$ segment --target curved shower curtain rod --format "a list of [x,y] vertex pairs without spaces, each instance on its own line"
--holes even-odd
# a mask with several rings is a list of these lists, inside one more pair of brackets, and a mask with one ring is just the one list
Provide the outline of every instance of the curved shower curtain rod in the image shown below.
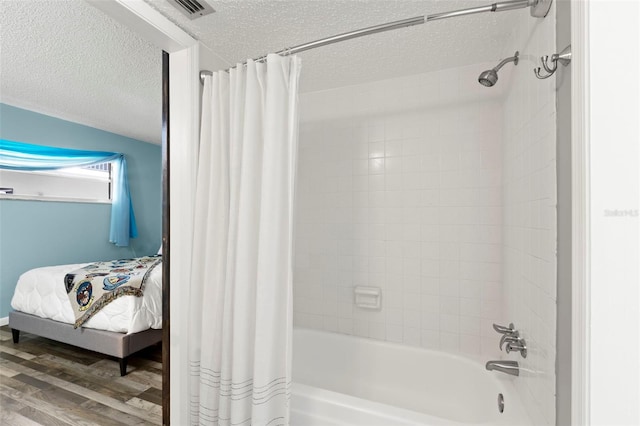
[[[319,47],[368,35],[421,24],[431,21],[480,13],[512,10],[530,7],[530,13],[532,17],[545,18],[550,8],[553,0],[512,0],[510,1],[498,2],[489,5],[447,12],[443,12],[430,15],[420,16],[369,27],[337,35],[302,44],[275,52],[277,54],[285,56],[294,54]],[[204,83],[204,75],[212,75],[212,71],[202,70],[200,74],[201,83]],[[253,60],[257,62],[261,62],[265,60],[267,56],[265,55]]]

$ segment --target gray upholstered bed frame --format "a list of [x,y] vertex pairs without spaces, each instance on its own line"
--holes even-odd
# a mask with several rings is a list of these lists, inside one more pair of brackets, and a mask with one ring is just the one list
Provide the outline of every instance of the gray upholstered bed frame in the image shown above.
[[151,329],[136,333],[130,334],[119,333],[85,328],[74,329],[73,325],[59,322],[12,310],[9,314],[9,325],[12,330],[14,344],[18,343],[20,330],[54,340],[115,357],[119,359],[121,376],[126,375],[127,360],[129,355],[162,341],[162,330]]

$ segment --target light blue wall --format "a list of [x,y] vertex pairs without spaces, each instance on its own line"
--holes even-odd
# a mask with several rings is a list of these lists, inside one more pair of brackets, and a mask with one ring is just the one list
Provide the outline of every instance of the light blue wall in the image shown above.
[[31,268],[60,264],[89,262],[97,260],[108,260],[155,253],[161,244],[161,147],[82,125],[6,105],[0,103],[0,138],[28,143],[71,148],[123,152],[127,160],[130,186],[139,233],[138,238],[132,240],[131,247],[116,247],[108,242],[111,205],[105,204],[10,200],[0,200],[0,318],[7,316],[10,309],[10,301],[19,275]]

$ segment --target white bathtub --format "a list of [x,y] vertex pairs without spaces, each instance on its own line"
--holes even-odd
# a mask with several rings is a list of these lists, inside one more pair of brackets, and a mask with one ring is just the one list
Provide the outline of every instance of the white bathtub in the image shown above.
[[[449,354],[385,342],[306,329],[296,328],[293,335],[294,360],[293,365],[293,387],[291,407],[291,425],[299,426],[368,425],[532,425],[513,389],[512,381],[520,378],[485,370],[483,364],[466,358]],[[504,394],[504,413],[498,411],[498,393]]]

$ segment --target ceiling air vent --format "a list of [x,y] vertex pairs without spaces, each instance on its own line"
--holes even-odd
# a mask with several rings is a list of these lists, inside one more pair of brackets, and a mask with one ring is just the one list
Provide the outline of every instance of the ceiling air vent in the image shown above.
[[203,0],[198,1],[196,0],[170,0],[174,5],[179,10],[190,19],[194,19],[216,12],[213,8]]

